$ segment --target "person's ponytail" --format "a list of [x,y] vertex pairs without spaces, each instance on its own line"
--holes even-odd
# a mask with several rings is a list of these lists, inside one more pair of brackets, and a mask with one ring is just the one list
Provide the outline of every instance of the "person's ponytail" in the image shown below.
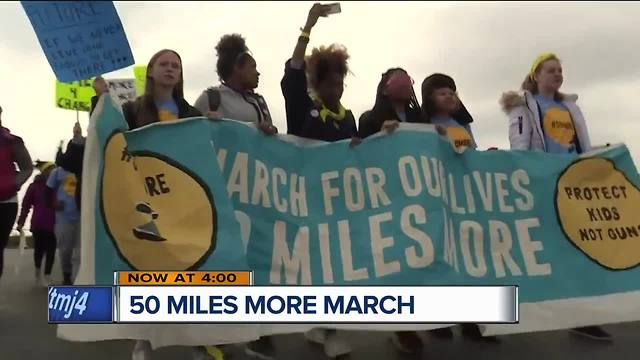
[[528,74],[527,75],[522,83],[521,88],[523,90],[529,91],[529,92],[533,94],[537,94],[538,92],[538,85],[536,81]]

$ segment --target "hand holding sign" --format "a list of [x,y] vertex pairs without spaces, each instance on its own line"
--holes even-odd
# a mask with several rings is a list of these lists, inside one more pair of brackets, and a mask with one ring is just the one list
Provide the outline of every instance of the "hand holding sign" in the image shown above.
[[97,96],[99,96],[109,91],[108,85],[102,76],[97,76],[94,81],[93,83],[93,87],[95,91]]
[[[134,101],[137,95],[135,87],[135,79],[111,79],[103,86],[107,86],[107,90],[113,97],[117,103],[121,105],[128,101]],[[102,87],[103,83],[98,86]]]
[[41,2],[21,1],[22,5],[33,27],[44,52],[58,80],[62,82],[68,82],[90,78],[96,75],[106,73],[126,67],[134,63],[133,56],[121,22],[114,6],[113,2],[74,1],[70,2],[55,1]]
[[81,139],[82,137],[82,128],[79,122],[77,122],[74,124],[73,133],[73,139],[76,140]]

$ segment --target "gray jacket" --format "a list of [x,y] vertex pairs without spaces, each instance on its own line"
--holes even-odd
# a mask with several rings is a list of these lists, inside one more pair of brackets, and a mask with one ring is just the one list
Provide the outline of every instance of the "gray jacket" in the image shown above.
[[[272,123],[271,117],[266,102],[263,97],[258,94],[250,92],[245,93],[241,93],[224,85],[221,85],[213,88],[219,92],[220,96],[220,103],[217,111],[220,112],[223,118],[231,119],[246,122],[250,122],[256,124],[265,121]],[[209,98],[206,90],[201,93],[194,105],[201,113],[206,115],[210,110]]]

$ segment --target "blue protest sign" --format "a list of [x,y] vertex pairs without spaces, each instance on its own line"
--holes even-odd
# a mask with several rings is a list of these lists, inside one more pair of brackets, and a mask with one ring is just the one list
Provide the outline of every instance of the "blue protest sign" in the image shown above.
[[67,82],[86,79],[126,67],[135,63],[127,38],[113,2],[75,1],[71,2],[55,1],[40,2],[22,1],[22,5],[32,25],[44,52],[58,80],[62,82]]

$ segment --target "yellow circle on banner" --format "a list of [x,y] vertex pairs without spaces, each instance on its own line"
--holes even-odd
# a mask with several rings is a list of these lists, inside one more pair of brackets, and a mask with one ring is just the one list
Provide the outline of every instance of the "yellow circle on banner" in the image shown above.
[[606,268],[619,270],[632,268],[640,264],[640,214],[637,209],[640,202],[640,190],[628,180],[622,172],[616,169],[612,161],[601,158],[589,158],[576,161],[568,166],[558,180],[556,192],[556,207],[561,226],[566,236],[573,244],[590,258]]
[[465,128],[454,126],[447,128],[447,135],[453,143],[455,148],[468,147],[472,146],[472,140],[471,136]]
[[172,161],[151,153],[128,154],[126,150],[126,140],[121,132],[110,137],[105,150],[104,169],[102,181],[101,203],[103,216],[107,230],[122,258],[135,270],[189,270],[196,269],[202,264],[215,248],[216,232],[216,212],[213,199],[201,181]]
[[546,111],[543,122],[543,129],[545,134],[559,144],[565,146],[569,146],[575,137],[575,130],[569,111],[556,107],[552,107]]
[[75,175],[71,173],[68,174],[63,177],[62,182],[62,186],[63,190],[66,194],[70,196],[74,196],[75,194],[77,184],[77,180]]

